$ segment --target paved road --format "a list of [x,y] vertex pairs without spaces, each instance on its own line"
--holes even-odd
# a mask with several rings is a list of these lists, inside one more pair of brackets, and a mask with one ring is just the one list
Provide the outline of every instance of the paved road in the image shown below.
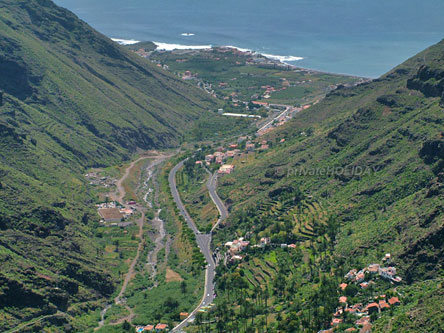
[[172,330],[175,332],[179,332],[187,325],[190,320],[193,320],[196,313],[200,308],[213,302],[214,287],[215,265],[210,247],[211,239],[211,234],[204,234],[200,233],[191,217],[186,210],[180,197],[176,184],[176,173],[183,165],[186,160],[179,162],[170,172],[169,177],[169,184],[173,198],[181,214],[185,219],[188,225],[193,231],[196,237],[197,243],[207,262],[204,295],[198,307],[190,314],[191,315]]
[[218,195],[216,190],[217,186],[217,173],[216,171],[213,175],[206,167],[205,169],[210,176],[206,185],[209,192],[209,194],[212,200],[216,206],[218,210],[220,215],[218,220],[211,230],[212,233],[218,226],[218,225],[228,217],[229,213],[223,202]]

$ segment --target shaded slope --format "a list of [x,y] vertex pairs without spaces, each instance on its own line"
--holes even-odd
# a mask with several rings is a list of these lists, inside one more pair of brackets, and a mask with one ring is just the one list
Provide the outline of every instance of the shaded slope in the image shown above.
[[97,308],[100,302],[114,292],[116,282],[102,262],[94,241],[97,215],[93,208],[93,199],[89,193],[82,175],[87,167],[115,164],[127,159],[137,150],[176,146],[190,127],[210,108],[214,108],[214,101],[198,90],[136,56],[95,31],[71,13],[45,0],[2,0],[0,4],[0,305],[0,332],[42,315],[51,315],[61,311],[65,313],[37,323],[34,330],[40,330],[49,322],[68,330],[86,331],[85,322],[74,319]]

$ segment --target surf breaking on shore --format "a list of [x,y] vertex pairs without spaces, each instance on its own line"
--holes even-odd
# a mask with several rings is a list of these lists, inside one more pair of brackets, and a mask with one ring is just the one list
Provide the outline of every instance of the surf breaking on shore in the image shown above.
[[[211,49],[214,45],[190,45],[167,43],[160,42],[152,41],[157,47],[156,49],[160,51],[186,50],[198,50]],[[222,47],[230,48],[238,50],[242,52],[249,52],[253,54],[259,54],[269,59],[279,61],[283,63],[300,61],[304,59],[304,57],[294,56],[287,56],[268,54],[258,52],[250,49],[242,48],[234,46],[224,46]],[[139,43],[141,41],[112,38],[111,39],[121,45],[131,45]]]

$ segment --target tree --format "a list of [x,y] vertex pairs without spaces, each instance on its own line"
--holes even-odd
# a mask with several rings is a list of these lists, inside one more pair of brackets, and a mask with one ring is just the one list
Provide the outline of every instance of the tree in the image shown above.
[[187,284],[183,279],[180,285],[180,287],[182,294],[186,294],[187,290]]

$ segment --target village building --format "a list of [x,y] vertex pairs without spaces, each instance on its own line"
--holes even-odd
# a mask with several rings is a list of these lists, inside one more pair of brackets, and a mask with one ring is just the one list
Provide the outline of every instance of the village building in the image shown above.
[[396,276],[396,268],[394,267],[389,267],[381,268],[380,266],[379,271],[379,275],[383,278],[387,279],[394,282],[401,282],[402,280],[402,278],[398,276]]
[[259,246],[261,247],[265,247],[267,245],[271,243],[269,242],[271,242],[269,237],[262,237],[260,240]]
[[160,323],[155,326],[155,331],[158,332],[162,332],[167,330],[168,326],[167,324],[162,324]]
[[379,272],[380,266],[379,264],[372,264],[368,266],[367,271],[372,274],[377,274]]
[[375,302],[368,304],[366,307],[366,312],[368,312],[370,314],[374,312],[379,312],[379,305],[376,303]]
[[247,152],[250,151],[254,151],[255,147],[255,144],[253,143],[247,143],[245,147],[245,149]]
[[353,269],[349,271],[345,276],[345,278],[349,280],[353,280],[355,278],[357,271],[356,269]]
[[379,307],[381,311],[385,310],[390,309],[390,305],[384,300],[380,300],[379,303]]
[[348,285],[349,284],[343,283],[342,282],[339,286],[339,287],[343,292],[345,290]]
[[340,325],[343,321],[343,319],[339,318],[333,318],[332,323],[331,321],[331,326],[335,326]]
[[188,319],[189,313],[187,312],[181,312],[180,315],[180,320],[182,321],[186,319],[187,317]]
[[228,164],[224,164],[226,165],[222,165],[218,171],[219,174],[231,174],[234,170],[234,165]]
[[388,302],[390,306],[395,306],[400,304],[400,302],[398,298],[399,297],[393,297],[389,299]]

